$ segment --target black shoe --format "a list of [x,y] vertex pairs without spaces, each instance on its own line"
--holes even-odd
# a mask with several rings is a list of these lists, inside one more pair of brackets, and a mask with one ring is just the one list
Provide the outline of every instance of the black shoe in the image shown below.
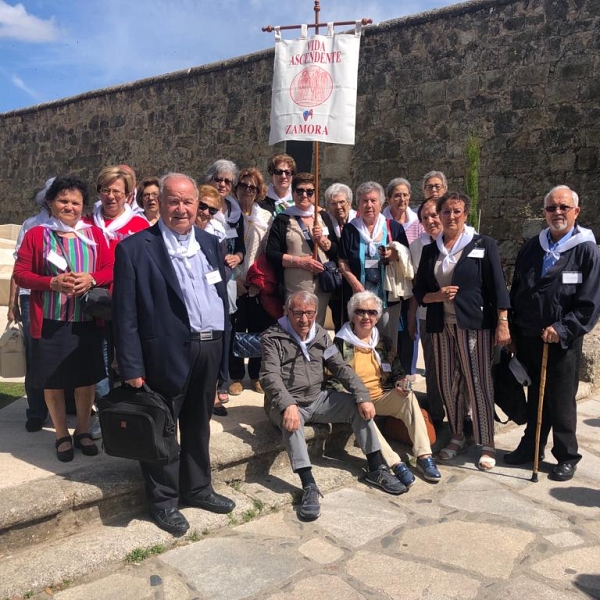
[[213,407],[213,416],[218,416],[223,417],[228,415],[228,411],[227,410],[224,406],[221,405],[217,405]]
[[25,425],[27,432],[37,432],[41,430],[44,424],[44,420],[40,418],[32,417],[27,420]]
[[[512,465],[521,465],[529,463],[534,461],[534,452],[525,450],[519,445],[514,451],[504,454],[503,459],[505,463]],[[542,450],[539,455],[539,461],[544,460],[545,456],[544,452]]]
[[323,497],[315,483],[311,483],[304,488],[303,496],[298,514],[300,518],[306,521],[312,521],[317,519],[320,515],[320,507],[319,496]]
[[572,479],[574,475],[577,468],[576,464],[569,463],[563,462],[565,463],[559,463],[554,467],[549,475],[549,479],[557,481],[568,481]]
[[385,465],[382,465],[374,471],[368,471],[365,478],[368,483],[379,488],[388,493],[394,495],[399,495],[408,491],[407,487],[393,475]]
[[[56,454],[59,461],[64,462],[68,462],[72,461],[74,457],[74,453],[73,442],[71,436],[66,436],[55,441]],[[58,447],[62,444],[68,442],[72,443],[69,449],[61,451],[58,450]]]
[[85,445],[81,444],[81,439],[93,439],[91,433],[83,433],[74,435],[74,447],[82,451],[83,454],[87,456],[94,456],[98,455],[99,451],[97,445],[94,443],[89,445]]
[[183,504],[194,507],[203,509],[214,513],[223,514],[230,513],[235,507],[235,502],[228,498],[215,492],[212,492],[202,498],[189,497],[183,500]]
[[189,528],[189,523],[183,514],[176,508],[170,508],[161,510],[151,509],[149,513],[153,521],[162,529],[175,536],[182,536]]

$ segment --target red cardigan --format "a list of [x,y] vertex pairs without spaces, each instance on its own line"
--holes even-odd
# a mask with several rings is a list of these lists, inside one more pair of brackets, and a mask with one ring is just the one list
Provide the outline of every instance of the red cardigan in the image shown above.
[[[38,226],[28,231],[25,235],[17,256],[13,274],[16,282],[21,288],[31,289],[30,310],[30,328],[32,338],[41,338],[43,315],[43,303],[44,293],[51,291],[50,283],[52,276],[46,276],[46,265],[43,257],[44,227]],[[108,287],[112,285],[113,278],[114,254],[108,245],[103,233],[99,228],[92,226],[91,231],[92,237],[97,244],[97,252],[96,271],[91,273],[99,287]]]

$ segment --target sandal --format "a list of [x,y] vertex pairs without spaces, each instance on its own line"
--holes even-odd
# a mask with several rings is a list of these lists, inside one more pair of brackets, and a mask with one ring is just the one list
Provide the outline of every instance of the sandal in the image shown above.
[[223,390],[217,392],[217,399],[221,404],[225,404],[229,402],[229,395],[227,391]]
[[[494,468],[496,464],[495,455],[495,448],[488,446],[482,446],[482,454],[480,457],[477,465],[480,470],[484,471],[488,471]],[[493,455],[487,454],[485,453],[493,453]]]
[[220,404],[215,404],[213,408],[213,413],[211,413],[215,416],[219,416],[223,417],[228,415],[228,412],[226,408]]
[[[84,455],[89,456],[94,456],[98,455],[99,451],[97,445],[93,441],[92,435],[88,432],[84,433],[74,435],[74,447],[81,450]],[[80,442],[84,439],[92,440],[92,443],[85,445]]]
[[465,436],[461,440],[454,438],[450,440],[449,444],[438,453],[438,458],[443,461],[451,461],[459,454],[466,452],[467,448],[466,449],[467,441]]
[[[56,454],[59,461],[64,462],[68,462],[73,460],[74,456],[73,440],[72,440],[71,436],[66,436],[56,440],[55,441]],[[68,442],[71,444],[70,448],[66,450],[59,451],[58,447],[63,444]]]

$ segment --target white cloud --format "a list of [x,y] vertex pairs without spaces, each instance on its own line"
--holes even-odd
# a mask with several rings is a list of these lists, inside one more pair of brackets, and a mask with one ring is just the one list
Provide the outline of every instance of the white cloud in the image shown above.
[[56,26],[53,19],[45,20],[39,18],[33,15],[28,14],[25,8],[22,4],[10,5],[4,0],[0,0],[0,38],[11,39],[26,42],[40,43],[56,41],[59,37],[59,30]]
[[25,83],[18,75],[12,75],[11,78],[12,83],[18,88],[22,90],[28,94],[32,99],[39,101],[41,96],[34,90],[25,84]]

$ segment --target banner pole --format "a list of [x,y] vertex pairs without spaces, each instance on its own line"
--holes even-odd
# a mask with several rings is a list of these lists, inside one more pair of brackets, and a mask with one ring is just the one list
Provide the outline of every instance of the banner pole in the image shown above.
[[[314,165],[315,186],[314,205],[314,222],[313,227],[318,224],[319,200],[319,142],[315,140],[313,143]],[[314,4],[315,20],[315,33],[319,34],[319,22],[320,2],[319,0],[315,0]],[[314,244],[313,253],[313,259],[318,261],[318,244]]]

